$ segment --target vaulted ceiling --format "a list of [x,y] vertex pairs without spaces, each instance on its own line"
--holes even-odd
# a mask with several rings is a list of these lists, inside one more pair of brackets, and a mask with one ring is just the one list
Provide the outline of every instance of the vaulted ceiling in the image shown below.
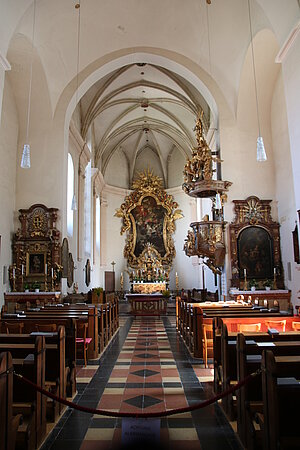
[[188,82],[176,74],[165,68],[141,62],[142,63],[127,65],[113,72],[93,85],[83,97],[80,103],[80,121],[82,137],[86,140],[90,139],[92,143],[94,166],[99,167],[104,175],[112,157],[116,151],[122,151],[126,158],[129,170],[130,185],[135,174],[137,159],[144,155],[151,159],[151,155],[159,161],[165,182],[167,178],[167,162],[176,148],[185,160],[190,154],[191,148],[196,145],[194,130],[196,116],[202,114],[205,128],[207,132],[210,125],[210,109],[202,95]]

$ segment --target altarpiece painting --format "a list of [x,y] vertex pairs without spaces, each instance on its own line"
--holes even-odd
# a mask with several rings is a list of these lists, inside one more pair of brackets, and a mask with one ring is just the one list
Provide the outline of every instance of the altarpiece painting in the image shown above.
[[284,288],[284,280],[282,263],[281,259],[280,244],[279,224],[272,219],[271,212],[271,200],[261,200],[253,195],[244,200],[233,200],[235,208],[235,218],[229,227],[230,235],[230,251],[232,275],[231,283],[233,287],[243,288],[245,269],[248,280],[254,279],[261,283],[273,278],[274,268],[276,272],[276,279],[278,288]]
[[149,257],[156,260],[159,267],[170,268],[175,254],[175,248],[172,236],[175,230],[175,220],[182,217],[181,211],[171,195],[167,194],[162,187],[162,180],[149,170],[139,174],[138,178],[133,183],[133,191],[130,195],[126,197],[124,202],[114,215],[123,219],[123,224],[120,233],[128,232],[124,251],[124,255],[127,259],[129,267],[136,268],[140,268],[144,267]]

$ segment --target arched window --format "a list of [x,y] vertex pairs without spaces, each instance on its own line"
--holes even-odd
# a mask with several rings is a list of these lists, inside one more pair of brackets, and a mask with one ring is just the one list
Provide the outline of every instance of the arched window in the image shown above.
[[67,232],[69,236],[73,236],[73,227],[74,213],[72,209],[72,201],[74,194],[74,166],[72,157],[70,153],[68,153],[68,164],[67,185]]
[[91,162],[89,162],[85,170],[85,184],[84,207],[84,217],[85,239],[85,253],[87,257],[90,257],[91,253],[91,234],[92,236],[91,229]]

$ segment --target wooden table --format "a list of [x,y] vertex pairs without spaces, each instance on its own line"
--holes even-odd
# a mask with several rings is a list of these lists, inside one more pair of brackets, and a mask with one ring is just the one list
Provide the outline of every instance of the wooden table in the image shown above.
[[163,296],[162,294],[127,294],[126,297],[129,302],[130,302],[131,306],[131,313],[135,315],[159,315],[166,314],[168,298]]

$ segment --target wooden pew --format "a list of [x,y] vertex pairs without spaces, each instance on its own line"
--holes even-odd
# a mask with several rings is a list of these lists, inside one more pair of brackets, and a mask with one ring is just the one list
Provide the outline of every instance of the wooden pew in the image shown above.
[[68,317],[66,318],[52,315],[48,317],[44,316],[41,318],[33,318],[28,315],[23,315],[25,316],[17,317],[5,316],[0,323],[0,329],[1,333],[7,333],[3,322],[14,323],[18,321],[24,323],[24,333],[29,334],[32,332],[36,332],[36,324],[40,323],[45,325],[55,323],[59,326],[64,326],[65,332],[65,369],[64,388],[68,397],[73,397],[76,392],[76,319]]
[[[217,361],[220,366],[217,373],[221,373],[222,380],[221,378],[222,391],[226,390],[233,384],[237,382],[237,360],[236,345],[238,332],[234,331],[228,332],[227,319],[220,319],[222,325],[221,332],[221,362]],[[235,409],[235,403],[232,395],[223,399],[222,403],[224,410],[232,421],[236,416]],[[261,342],[266,341],[270,341],[270,335],[265,331],[261,333],[245,332],[244,335],[250,340],[257,338]],[[284,333],[282,332],[273,336],[273,341],[284,341],[293,340],[296,333],[297,332],[289,331]],[[264,317],[259,319],[262,321],[267,321],[269,317]],[[217,369],[215,363],[215,371]],[[237,320],[241,320],[239,317]]]
[[11,354],[8,352],[0,353],[0,429],[0,448],[4,450],[14,450],[15,448],[17,430],[20,424],[22,416],[19,414],[13,417],[13,372],[12,374],[13,367]]
[[[253,340],[248,340],[244,334],[239,333],[237,336],[237,382],[241,381],[248,375],[260,368],[261,364],[263,351],[269,349],[275,355],[300,355],[300,333],[297,333],[293,336],[289,334],[291,340],[277,341],[270,336],[268,341],[261,341],[259,332],[253,338]],[[251,382],[240,389],[237,393],[237,427],[239,436],[244,446],[248,449],[256,449],[262,446],[262,436],[261,429],[255,423],[256,418],[263,412],[262,379],[261,375],[257,375]]]
[[[0,343],[8,348],[12,345],[20,343],[20,339],[28,339],[32,337],[33,342],[36,336],[41,335],[45,338],[46,351],[45,372],[45,387],[54,394],[63,398],[66,398],[66,390],[65,379],[66,375],[65,370],[65,332],[64,327],[59,326],[58,331],[54,333],[34,333],[25,335],[15,334],[0,334]],[[60,412],[62,412],[63,406],[51,399],[47,399],[46,415],[48,420],[53,422],[57,419]]]
[[[16,441],[19,448],[30,449],[38,448],[45,436],[46,430],[46,398],[29,386],[27,386],[19,378],[15,377],[13,391],[13,404],[14,414],[23,414],[23,423],[18,429]],[[45,342],[44,338],[40,336],[34,337],[30,336],[18,335],[19,340],[8,344],[0,341],[0,350],[7,350],[8,346],[12,356],[12,360],[15,371],[23,375],[34,383],[45,389]]]
[[264,450],[274,450],[291,448],[300,449],[299,405],[300,399],[300,387],[299,383],[300,377],[300,356],[276,356],[268,350],[263,353],[262,364],[263,371],[262,376],[263,401],[264,405]]
[[51,316],[51,314],[55,317],[71,317],[76,320],[87,321],[88,324],[87,337],[91,338],[92,340],[88,348],[88,359],[94,359],[98,358],[98,313],[96,305],[46,305],[42,308],[37,310],[30,310],[25,311],[26,316],[35,317],[38,319],[45,316]]

